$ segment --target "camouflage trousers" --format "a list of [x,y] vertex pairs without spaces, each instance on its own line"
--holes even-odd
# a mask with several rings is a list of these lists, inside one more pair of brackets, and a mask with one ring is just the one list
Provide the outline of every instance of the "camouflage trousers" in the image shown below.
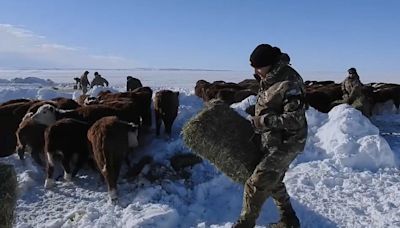
[[270,148],[268,153],[264,156],[260,162],[256,167],[253,173],[246,182],[244,187],[243,204],[239,221],[235,227],[254,227],[256,220],[259,216],[262,207],[267,198],[272,196],[281,216],[281,221],[293,224],[288,224],[288,227],[298,227],[299,222],[293,209],[283,180],[285,174],[290,164],[303,149],[305,144],[284,145],[287,148]]

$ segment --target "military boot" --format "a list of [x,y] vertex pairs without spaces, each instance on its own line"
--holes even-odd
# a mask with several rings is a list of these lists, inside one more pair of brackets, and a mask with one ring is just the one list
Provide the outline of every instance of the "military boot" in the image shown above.
[[300,222],[296,215],[294,211],[289,212],[291,213],[284,213],[281,219],[278,223],[274,223],[270,224],[269,225],[270,228],[300,228]]
[[300,224],[298,219],[296,218],[298,217],[294,217],[289,220],[290,219],[282,219],[277,223],[272,223],[268,225],[268,227],[273,228],[300,228]]

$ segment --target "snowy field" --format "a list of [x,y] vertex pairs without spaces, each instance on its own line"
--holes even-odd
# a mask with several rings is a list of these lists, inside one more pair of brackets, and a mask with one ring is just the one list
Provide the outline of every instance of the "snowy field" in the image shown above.
[[[17,171],[20,192],[16,212],[16,227],[226,227],[230,227],[237,218],[241,208],[243,187],[227,178],[206,161],[187,170],[192,176],[187,179],[178,179],[171,167],[168,160],[173,154],[190,152],[183,142],[180,133],[185,122],[202,108],[203,102],[194,95],[194,85],[199,78],[210,81],[221,80],[237,82],[249,77],[250,73],[236,72],[151,71],[136,72],[114,71],[98,71],[110,81],[110,86],[119,91],[125,90],[125,79],[127,75],[138,77],[145,86],[150,86],[155,90],[166,88],[180,91],[179,114],[174,124],[172,140],[167,141],[161,138],[151,138],[146,145],[136,150],[136,159],[146,155],[152,155],[154,159],[153,165],[148,165],[136,179],[130,181],[120,178],[119,189],[119,202],[116,206],[108,203],[106,185],[99,180],[98,174],[90,170],[84,170],[70,183],[59,180],[54,188],[47,190],[43,188],[45,173],[28,157],[24,163],[15,156],[0,158],[0,162],[14,164]],[[336,106],[329,114],[321,113],[311,108],[307,112],[309,134],[305,151],[294,161],[286,175],[285,182],[295,209],[300,219],[302,227],[400,227],[400,173],[398,168],[400,159],[400,116],[395,108],[390,106],[381,111],[385,115],[375,115],[370,121],[348,105]],[[79,92],[72,90],[73,77],[77,77],[84,71],[0,71],[0,102],[22,97],[47,99],[60,96],[72,98],[78,96]],[[257,223],[259,227],[278,220],[278,212],[270,198],[264,206],[262,213]],[[143,176],[158,169],[166,178],[153,182],[149,181]],[[250,104],[255,102],[253,96],[232,106],[241,113]],[[9,80],[16,77],[25,78],[29,76],[36,77],[17,83]],[[53,84],[36,78],[53,80]],[[91,70],[89,77],[93,75]]]

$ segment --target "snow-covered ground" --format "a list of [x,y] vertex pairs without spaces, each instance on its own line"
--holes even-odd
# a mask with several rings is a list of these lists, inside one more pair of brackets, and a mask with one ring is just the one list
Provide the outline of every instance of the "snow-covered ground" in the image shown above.
[[[152,155],[155,161],[143,170],[139,177],[130,181],[120,178],[119,189],[119,202],[116,206],[108,203],[106,187],[97,174],[90,170],[83,170],[71,184],[60,180],[54,189],[44,190],[44,171],[28,158],[23,164],[16,156],[0,158],[0,162],[4,162],[14,164],[18,174],[20,194],[16,211],[16,227],[230,227],[237,218],[241,208],[243,186],[233,182],[205,161],[188,170],[192,176],[187,179],[178,179],[170,166],[168,158],[177,153],[191,153],[184,144],[180,134],[181,128],[185,122],[202,108],[202,101],[193,94],[194,83],[199,79],[213,80],[239,81],[245,78],[231,77],[225,72],[204,72],[204,78],[197,72],[194,77],[192,72],[170,72],[168,77],[162,72],[155,72],[151,76],[132,75],[141,79],[144,85],[150,85],[153,89],[170,88],[180,91],[180,104],[178,117],[173,128],[173,138],[168,141],[161,138],[151,138],[146,146],[137,149],[136,156]],[[384,115],[374,116],[371,121],[349,106],[343,105],[336,107],[326,115],[311,108],[307,113],[309,134],[305,151],[294,161],[286,175],[285,180],[294,207],[301,221],[302,227],[400,227],[400,173],[398,168],[400,159],[400,115],[392,108]],[[79,93],[72,90],[72,76],[63,81],[56,77],[64,72],[54,73],[43,71],[36,73],[44,79],[50,78],[55,84],[35,84],[25,81],[24,86],[6,82],[0,85],[0,102],[19,97],[48,99],[57,96],[76,97]],[[257,224],[261,227],[278,220],[278,213],[271,199],[266,202]],[[120,92],[124,90],[126,73],[122,77],[109,78],[112,87]],[[157,169],[166,178],[153,182],[148,181],[144,175]],[[247,105],[254,102],[253,96],[234,106],[241,114]],[[184,75],[193,75],[185,78]]]

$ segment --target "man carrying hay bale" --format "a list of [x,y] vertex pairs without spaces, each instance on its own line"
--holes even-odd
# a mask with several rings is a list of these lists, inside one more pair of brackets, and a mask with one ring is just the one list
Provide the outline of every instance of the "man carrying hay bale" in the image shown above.
[[279,48],[271,46],[267,44],[261,44],[255,48],[250,57],[251,66],[255,69],[255,73],[261,78],[260,83],[260,88],[255,109],[255,115],[252,119],[252,124],[256,133],[260,134],[261,139],[260,148],[263,155],[253,172],[246,182],[244,188],[243,205],[240,217],[233,227],[254,227],[262,207],[265,201],[268,197],[272,196],[281,216],[281,220],[277,223],[269,225],[271,227],[299,227],[300,223],[292,206],[283,180],[285,174],[290,164],[304,148],[307,136],[307,124],[305,116],[305,107],[304,102],[305,92],[303,81],[300,75],[291,67],[285,62],[280,59],[282,53]]

